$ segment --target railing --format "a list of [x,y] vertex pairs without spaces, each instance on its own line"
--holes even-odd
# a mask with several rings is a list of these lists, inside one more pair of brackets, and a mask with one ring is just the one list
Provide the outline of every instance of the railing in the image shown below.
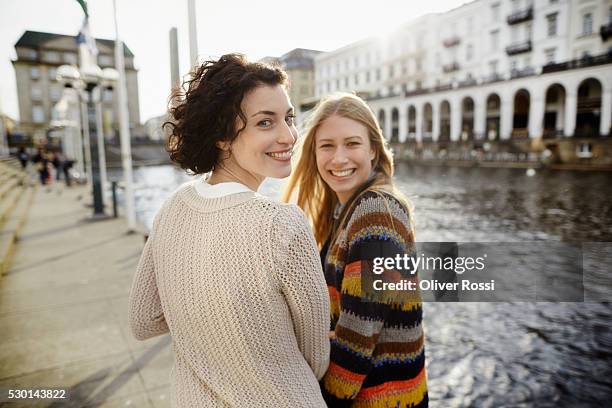
[[497,73],[494,73],[485,78],[484,77],[483,83],[488,83],[499,82],[504,80],[504,78],[501,74]]
[[467,87],[476,85],[477,83],[476,79],[472,78],[469,78],[458,82],[458,87]]
[[444,91],[451,90],[453,87],[451,83],[447,84],[445,84],[436,86],[434,89],[434,91]]
[[533,7],[529,7],[529,8],[519,11],[509,15],[507,18],[507,23],[510,25],[517,24],[523,22],[528,21],[533,19]]
[[419,89],[417,89],[409,91],[406,91],[405,94],[406,97],[411,96],[416,96],[426,94],[430,92],[429,89],[423,88]]
[[449,48],[458,45],[460,42],[460,37],[459,37],[455,35],[455,36],[450,37],[443,40],[443,43],[444,47]]
[[601,97],[593,97],[587,98],[579,97],[577,103],[577,109],[580,113],[580,111],[597,109],[601,107]]
[[457,62],[453,62],[448,64],[443,65],[443,71],[446,73],[453,72],[459,70],[460,68],[459,64]]
[[586,139],[591,138],[595,138],[600,137],[600,134],[599,129],[592,129],[588,128],[590,129],[576,129],[573,136],[575,138],[584,138]]
[[610,38],[612,37],[612,22],[609,23],[601,26],[600,31],[600,35],[602,39],[602,41],[606,41]]
[[601,65],[605,64],[612,63],[612,52],[608,52],[608,53],[595,56],[586,56],[582,58],[578,59],[571,60],[559,63],[548,64],[542,67],[542,73],[550,73],[593,66]]
[[531,40],[528,40],[523,42],[511,44],[510,46],[506,47],[506,53],[510,56],[532,51],[532,45]]
[[532,67],[527,67],[521,70],[512,70],[511,73],[511,79],[520,78],[535,75],[536,73],[534,68]]
[[520,129],[513,129],[511,133],[511,138],[515,140],[517,140],[528,139],[529,137],[528,129],[522,128],[518,128]]
[[543,138],[546,139],[551,139],[560,138],[564,136],[564,134],[563,130],[549,129],[544,129],[543,134]]

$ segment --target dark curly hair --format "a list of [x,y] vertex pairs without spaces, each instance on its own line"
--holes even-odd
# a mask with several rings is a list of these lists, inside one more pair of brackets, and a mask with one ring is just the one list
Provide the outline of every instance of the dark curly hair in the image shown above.
[[[162,126],[170,132],[166,148],[172,160],[182,168],[196,174],[208,173],[216,166],[221,150],[216,146],[219,141],[233,141],[246,126],[247,120],[241,108],[243,97],[250,91],[262,85],[287,85],[287,75],[281,68],[261,63],[249,62],[243,54],[227,54],[215,61],[207,61],[190,73],[190,78],[183,83],[182,87],[178,87],[173,90],[169,100],[169,119]],[[243,127],[237,128],[237,118],[241,119]]]

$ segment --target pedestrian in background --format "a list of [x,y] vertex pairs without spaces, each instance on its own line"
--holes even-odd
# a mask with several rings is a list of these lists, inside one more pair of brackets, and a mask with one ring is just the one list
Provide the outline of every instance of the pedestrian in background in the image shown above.
[[32,161],[34,163],[39,174],[39,178],[41,185],[45,185],[50,183],[50,169],[51,165],[48,153],[42,148],[38,148],[37,154],[33,156]]
[[27,164],[29,160],[29,155],[26,151],[24,147],[20,147],[17,154],[17,157],[20,162],[22,166],[22,169],[25,170],[27,166]]

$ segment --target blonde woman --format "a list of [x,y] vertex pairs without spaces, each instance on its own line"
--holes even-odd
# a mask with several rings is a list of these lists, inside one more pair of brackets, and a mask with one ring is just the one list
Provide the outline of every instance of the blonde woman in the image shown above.
[[156,217],[137,269],[130,297],[129,321],[135,337],[142,340],[169,332],[172,338],[175,364],[171,375],[172,405],[178,407],[291,407],[320,408],[325,406],[318,382],[327,369],[329,356],[329,303],[316,245],[306,219],[297,206],[275,202],[255,192],[266,177],[283,178],[290,174],[292,153],[297,134],[293,121],[293,110],[286,91],[286,75],[281,69],[247,61],[242,55],[228,54],[215,61],[207,61],[193,72],[184,95],[179,89],[172,96],[169,148],[171,158],[183,168],[199,175],[210,174],[182,186],[166,201]]
[[299,160],[286,188],[284,199],[288,200],[297,191],[297,202],[311,220],[322,255],[331,308],[331,347],[330,366],[321,383],[324,397],[329,407],[345,406],[362,407],[424,407],[428,405],[421,301],[417,292],[408,300],[387,301],[387,297],[375,298],[362,289],[362,278],[372,273],[372,259],[413,252],[414,232],[410,208],[405,199],[393,186],[393,159],[373,113],[362,99],[352,94],[337,94],[321,101],[310,117]]

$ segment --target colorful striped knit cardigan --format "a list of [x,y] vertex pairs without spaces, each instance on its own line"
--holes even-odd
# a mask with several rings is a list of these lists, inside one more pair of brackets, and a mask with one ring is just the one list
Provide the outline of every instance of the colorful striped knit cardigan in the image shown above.
[[390,193],[367,190],[356,198],[346,211],[335,237],[324,257],[324,270],[330,296],[331,316],[331,330],[336,331],[331,340],[330,366],[321,384],[324,397],[330,407],[428,407],[428,401],[425,364],[424,339],[422,328],[422,306],[419,293],[413,293],[410,301],[388,301],[366,295],[361,286],[362,274],[371,273],[372,260],[377,257],[384,257],[407,253],[414,255],[414,242],[413,229],[408,209]]

